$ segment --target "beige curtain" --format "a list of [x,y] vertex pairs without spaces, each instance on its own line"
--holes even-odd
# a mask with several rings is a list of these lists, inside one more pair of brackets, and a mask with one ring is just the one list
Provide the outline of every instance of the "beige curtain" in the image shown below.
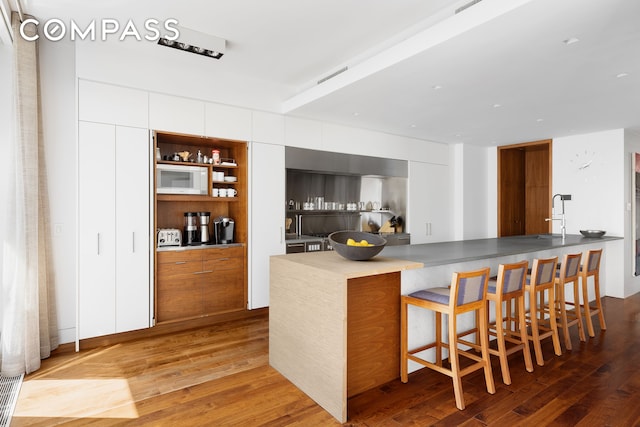
[[[21,36],[19,30],[20,22],[16,12],[12,18],[14,41],[14,63],[15,111],[16,115],[15,140],[12,150],[15,170],[13,174],[14,184],[8,205],[9,211],[6,217],[10,223],[5,225],[8,232],[4,244],[2,295],[3,313],[0,360],[0,372],[7,377],[35,371],[40,367],[40,359],[48,357],[58,344],[53,282],[50,265],[50,232],[44,151],[41,131],[37,42],[27,42]],[[35,35],[36,28],[30,25],[26,30]]]

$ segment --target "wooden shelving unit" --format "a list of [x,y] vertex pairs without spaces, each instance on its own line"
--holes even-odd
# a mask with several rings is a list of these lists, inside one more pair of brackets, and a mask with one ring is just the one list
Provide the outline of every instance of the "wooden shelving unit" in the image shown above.
[[[208,169],[208,190],[206,195],[164,194],[155,194],[155,227],[184,229],[184,212],[210,212],[212,238],[214,220],[219,216],[232,218],[235,224],[234,243],[242,244],[230,247],[217,245],[172,251],[156,252],[155,310],[157,323],[182,321],[247,309],[247,272],[248,206],[247,193],[248,189],[247,142],[241,141],[159,132],[154,135],[155,148],[159,149],[161,160],[156,159],[155,164],[202,166]],[[190,151],[195,157],[199,150],[210,158],[213,149],[219,150],[221,159],[233,159],[234,164],[216,164],[163,160],[172,157],[175,152]],[[212,197],[212,189],[214,188],[234,188],[237,192],[236,197]],[[223,172],[225,176],[235,176],[237,181],[213,180],[213,172]],[[193,272],[182,271],[185,265],[191,265]],[[201,274],[210,270],[217,273]],[[187,263],[180,259],[184,257],[188,259]],[[235,260],[232,264],[227,260]]]

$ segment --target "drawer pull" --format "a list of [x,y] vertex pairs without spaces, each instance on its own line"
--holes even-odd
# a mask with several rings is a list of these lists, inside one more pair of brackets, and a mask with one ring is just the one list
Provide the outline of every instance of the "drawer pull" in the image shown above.
[[177,265],[186,264],[186,261],[178,261],[174,263]]
[[206,271],[195,272],[192,274],[202,274],[211,273],[214,271],[212,270],[204,270]]
[[227,257],[225,258],[220,258],[216,260],[218,261],[227,261],[230,259]]

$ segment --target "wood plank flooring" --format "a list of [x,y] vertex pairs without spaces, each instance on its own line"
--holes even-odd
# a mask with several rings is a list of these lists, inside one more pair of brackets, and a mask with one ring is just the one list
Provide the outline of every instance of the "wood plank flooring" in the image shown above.
[[[59,352],[43,362],[41,370],[25,378],[11,426],[93,425],[98,426],[334,426],[340,424],[268,364],[268,317],[262,315],[250,319],[238,320],[165,336],[153,337],[72,353]],[[521,356],[514,354],[510,359],[512,386],[503,385],[497,359],[492,358],[496,390],[494,395],[487,394],[481,372],[464,377],[463,384],[467,408],[463,411],[456,410],[450,378],[424,369],[411,374],[407,385],[396,380],[350,398],[348,426],[532,426],[640,426],[640,293],[624,300],[611,298],[604,299],[608,330],[601,332],[596,319],[596,336],[581,344],[573,330],[573,351],[554,357],[550,341],[543,347],[545,367],[534,366],[534,373],[527,373]]]

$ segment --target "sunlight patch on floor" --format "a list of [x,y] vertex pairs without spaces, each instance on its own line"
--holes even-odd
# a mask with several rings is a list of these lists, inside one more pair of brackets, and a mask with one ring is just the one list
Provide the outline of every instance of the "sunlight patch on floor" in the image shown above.
[[128,383],[126,379],[95,379],[49,380],[31,380],[23,383],[14,413],[14,418],[20,417],[71,418],[138,418],[138,413]]

